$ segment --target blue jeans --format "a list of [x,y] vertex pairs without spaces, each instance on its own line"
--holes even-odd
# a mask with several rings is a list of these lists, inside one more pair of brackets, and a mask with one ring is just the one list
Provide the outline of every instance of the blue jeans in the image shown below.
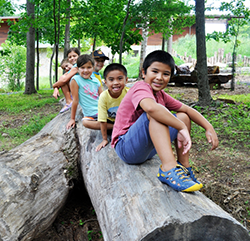
[[[149,130],[149,121],[145,111],[129,129],[127,133],[119,137],[118,141],[115,146],[115,149],[119,157],[125,162],[129,164],[140,164],[153,157],[156,153],[154,146],[150,137]],[[170,139],[171,137],[171,142],[177,138],[178,130],[172,127],[169,127]]]

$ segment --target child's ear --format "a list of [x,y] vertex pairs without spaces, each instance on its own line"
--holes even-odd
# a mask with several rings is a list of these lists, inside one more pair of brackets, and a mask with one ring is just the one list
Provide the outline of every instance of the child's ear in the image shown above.
[[125,82],[127,85],[128,79],[128,77],[127,76]]
[[144,69],[142,69],[142,79],[144,79],[146,74]]

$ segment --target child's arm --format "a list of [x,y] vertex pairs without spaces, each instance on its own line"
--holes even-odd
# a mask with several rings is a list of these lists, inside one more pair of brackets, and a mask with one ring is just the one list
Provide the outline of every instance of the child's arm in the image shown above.
[[102,86],[99,86],[98,90],[98,94],[100,97],[100,95],[103,91]]
[[77,74],[78,70],[77,66],[76,68],[75,66],[74,69],[73,67],[69,73],[68,72],[62,75],[57,82],[53,84],[53,88],[58,88],[64,85],[68,82],[69,82],[72,77],[76,74]]
[[77,107],[79,100],[78,91],[79,87],[75,80],[73,78],[70,84],[71,91],[73,98],[71,110],[71,119],[66,126],[67,130],[68,129],[75,126],[75,116],[77,108]]
[[109,143],[107,137],[107,122],[100,122],[101,127],[101,131],[103,139],[103,141],[96,147],[96,151],[99,151],[103,148]]
[[187,153],[191,147],[191,140],[188,129],[187,128],[185,124],[180,120],[174,116],[172,114],[167,108],[160,104],[159,104],[154,100],[150,98],[145,98],[140,101],[140,105],[142,109],[146,112],[149,117],[148,118],[152,117],[152,118],[161,123],[165,125],[170,126],[178,130],[179,131],[178,136],[178,145],[179,147],[183,146],[183,154]]
[[217,135],[213,127],[208,121],[205,117],[202,116],[199,112],[192,108],[184,104],[183,104],[179,110],[177,111],[179,112],[183,112],[187,114],[191,120],[202,127],[206,130],[206,137],[208,141],[208,142],[212,144],[212,146],[211,150],[213,150],[217,147],[219,143]]

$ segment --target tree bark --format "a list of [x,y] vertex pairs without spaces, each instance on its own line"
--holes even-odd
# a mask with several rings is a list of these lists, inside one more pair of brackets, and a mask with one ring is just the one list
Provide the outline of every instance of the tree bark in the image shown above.
[[64,48],[64,58],[67,58],[67,51],[69,50],[70,46],[70,12],[71,0],[67,0],[68,7],[67,10],[67,21],[68,21],[65,27],[65,33]]
[[142,27],[142,38],[143,38],[141,42],[141,50],[140,57],[139,74],[139,79],[142,79],[142,72],[143,62],[145,58],[146,54],[147,43],[148,37],[148,23],[146,23],[145,26]]
[[7,241],[18,241],[31,240],[50,226],[63,206],[67,198],[69,191],[72,187],[72,179],[76,179],[79,176],[77,162],[79,154],[79,146],[74,131],[66,131],[65,127],[70,117],[70,112],[58,116],[50,122],[36,135],[19,146],[6,153],[0,154],[0,240]]
[[80,159],[82,172],[85,184],[98,218],[99,224],[105,241],[150,240],[166,241],[193,240],[213,241],[218,240],[250,240],[248,232],[243,226],[227,213],[200,192],[191,193],[183,193],[174,191],[173,189],[161,183],[156,177],[160,164],[160,159],[156,157],[140,165],[129,165],[120,160],[113,149],[108,145],[99,152],[95,151],[96,146],[102,141],[101,132],[89,130],[80,125],[77,129],[81,150],[81,155]]
[[198,91],[198,101],[199,105],[203,106],[207,106],[211,104],[212,102],[212,97],[211,97],[209,85],[207,71],[207,58],[206,51],[205,30],[205,14],[204,16],[205,9],[205,5],[204,0],[197,0],[195,1],[196,13],[196,39],[197,59],[197,63],[196,65],[197,69]]
[[[33,24],[32,22],[28,32],[27,33],[27,43],[26,62],[26,75],[25,86],[25,90],[24,94],[29,94],[36,93],[35,84],[34,85],[35,77],[35,27],[34,29]],[[33,20],[34,18],[34,4],[27,0],[26,4],[27,14],[27,15],[32,17]]]

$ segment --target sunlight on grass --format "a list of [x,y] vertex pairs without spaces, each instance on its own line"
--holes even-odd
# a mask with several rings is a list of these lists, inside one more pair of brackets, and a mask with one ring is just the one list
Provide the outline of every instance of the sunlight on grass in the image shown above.
[[224,99],[229,99],[234,101],[238,103],[241,103],[250,104],[250,94],[234,95],[230,95],[224,94],[226,95],[219,95],[219,98]]
[[[60,101],[52,98],[52,90],[41,90],[37,94],[27,95],[22,94],[24,93],[10,94],[0,95],[0,112],[7,112],[8,117],[0,122],[0,140],[1,146],[0,151],[4,150],[8,150],[22,143],[30,138],[36,134],[50,121],[59,113],[57,111],[53,111],[53,107]],[[48,111],[48,107],[50,107],[50,111]]]

